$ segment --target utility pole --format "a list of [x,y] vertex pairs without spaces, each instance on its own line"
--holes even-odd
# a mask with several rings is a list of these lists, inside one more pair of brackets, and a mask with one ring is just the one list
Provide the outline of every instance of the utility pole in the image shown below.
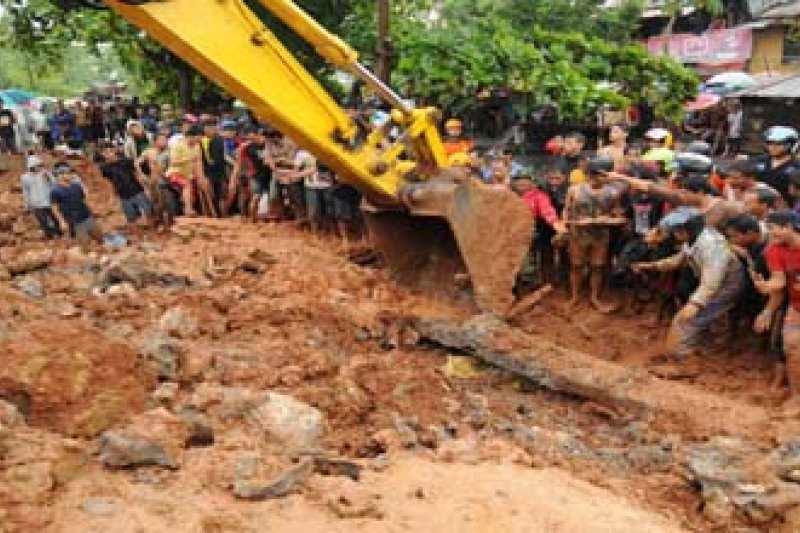
[[393,48],[391,38],[390,0],[377,0],[378,24],[378,30],[376,48],[376,63],[375,72],[379,79],[385,83],[389,84],[392,67],[393,55]]

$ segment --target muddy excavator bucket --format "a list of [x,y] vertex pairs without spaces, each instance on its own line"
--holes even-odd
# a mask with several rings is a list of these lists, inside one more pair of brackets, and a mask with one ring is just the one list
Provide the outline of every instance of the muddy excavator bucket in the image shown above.
[[[470,299],[481,310],[505,315],[513,302],[513,287],[531,242],[534,223],[528,207],[511,190],[470,182],[458,184],[447,180],[433,181],[411,185],[404,192],[410,206],[408,212],[366,209],[365,216],[370,238],[398,282],[413,286],[436,297],[451,299]],[[466,288],[460,281],[467,277],[470,282]]]

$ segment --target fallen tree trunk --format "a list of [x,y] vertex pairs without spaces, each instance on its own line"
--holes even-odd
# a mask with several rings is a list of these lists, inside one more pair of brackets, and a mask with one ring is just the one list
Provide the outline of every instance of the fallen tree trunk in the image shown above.
[[580,397],[598,403],[622,408],[640,417],[655,418],[662,422],[679,421],[682,428],[690,427],[701,435],[732,434],[762,438],[799,429],[800,423],[793,420],[774,424],[765,408],[760,406],[747,404],[684,384],[667,381],[650,375],[645,369],[625,366],[559,346],[541,336],[527,334],[491,317],[479,316],[462,323],[440,320],[420,320],[417,327],[422,338],[453,350],[468,354],[548,389]]

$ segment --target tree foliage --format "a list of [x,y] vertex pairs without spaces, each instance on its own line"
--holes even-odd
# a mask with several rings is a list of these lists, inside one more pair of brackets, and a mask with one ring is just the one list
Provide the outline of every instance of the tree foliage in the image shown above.
[[[476,94],[483,89],[508,87],[525,95],[524,105],[555,104],[564,116],[582,116],[593,112],[600,105],[626,106],[630,101],[647,100],[663,115],[676,115],[684,101],[693,97],[698,83],[691,73],[670,59],[650,57],[642,47],[628,43],[639,21],[642,0],[629,0],[616,9],[599,9],[597,0],[392,0],[392,37],[396,60],[392,82],[410,96],[457,112],[474,103]],[[132,77],[141,80],[144,94],[167,98],[176,95],[180,86],[190,84],[195,94],[212,92],[213,84],[194,74],[182,61],[110,11],[93,9],[62,9],[64,0],[0,0],[9,16],[3,43],[32,56],[31,63],[49,69],[63,61],[64,44],[79,40],[97,52],[102,44],[110,42]],[[341,35],[363,53],[367,61],[373,60],[376,40],[375,0],[302,0],[297,2],[325,27]],[[323,78],[330,70],[300,39],[264,11],[255,0],[246,0],[311,71]]]

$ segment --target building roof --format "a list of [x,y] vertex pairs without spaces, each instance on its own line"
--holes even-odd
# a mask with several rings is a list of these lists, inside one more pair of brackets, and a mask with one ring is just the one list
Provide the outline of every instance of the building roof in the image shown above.
[[800,16],[800,2],[794,1],[784,1],[770,7],[768,7],[762,12],[757,14],[757,18],[792,18]]
[[727,95],[727,97],[746,98],[800,98],[800,73],[794,74],[765,77],[761,78],[756,86]]

